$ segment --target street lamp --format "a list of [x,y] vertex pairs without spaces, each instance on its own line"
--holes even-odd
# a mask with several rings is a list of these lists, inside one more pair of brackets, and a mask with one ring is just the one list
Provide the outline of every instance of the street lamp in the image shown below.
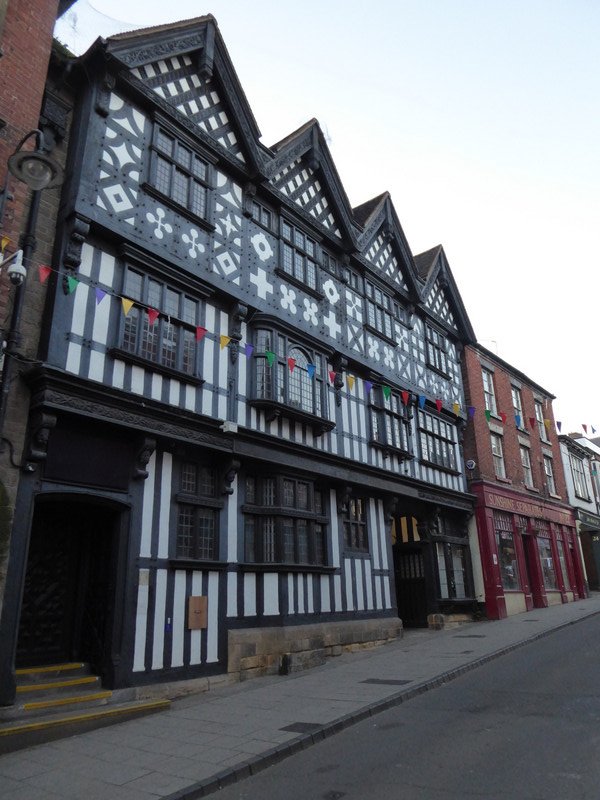
[[[48,155],[49,148],[45,141],[42,131],[36,129],[31,131],[22,138],[8,160],[8,170],[12,175],[32,189],[32,194],[25,231],[20,238],[20,249],[0,263],[0,267],[6,266],[8,276],[15,289],[10,328],[6,337],[4,351],[4,361],[0,386],[0,451],[4,443],[3,433],[9,393],[13,378],[14,363],[18,355],[17,350],[20,338],[20,325],[24,296],[24,289],[28,266],[36,245],[35,233],[40,203],[40,194],[42,190],[61,184],[64,179],[63,168]],[[3,218],[4,203],[10,196],[7,189],[8,175],[0,199],[0,224]],[[20,149],[30,137],[35,137],[36,147],[32,152]]]

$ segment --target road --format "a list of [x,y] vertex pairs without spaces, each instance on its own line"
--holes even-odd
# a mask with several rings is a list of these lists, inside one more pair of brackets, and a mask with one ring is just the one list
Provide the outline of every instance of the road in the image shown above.
[[540,800],[599,800],[600,792],[600,617],[596,616],[544,637],[396,708],[358,724],[262,772],[212,795],[220,800],[382,800]]

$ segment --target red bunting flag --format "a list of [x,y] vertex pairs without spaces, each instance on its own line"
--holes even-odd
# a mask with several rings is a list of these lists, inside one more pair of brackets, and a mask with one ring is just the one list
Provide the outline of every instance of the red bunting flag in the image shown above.
[[441,399],[436,399],[435,402],[438,412],[441,412],[443,405],[443,403]]
[[329,378],[331,383],[333,384],[335,380],[336,376],[336,372],[334,371],[329,371]]
[[201,341],[207,332],[207,329],[201,326],[197,326],[196,329],[196,341]]
[[148,318],[149,324],[150,326],[154,325],[159,315],[159,311],[155,309],[149,307],[148,312]]
[[501,419],[503,424],[505,424],[507,419],[507,417],[506,413],[502,412],[499,412],[499,415]]
[[290,372],[292,374],[296,364],[296,359],[292,358],[293,357],[288,357],[287,361]]
[[529,420],[530,425],[531,429],[534,429],[536,425],[536,421],[535,417],[530,417]]
[[42,265],[41,264],[38,268],[39,277],[40,283],[44,284],[50,275],[52,271],[50,267]]
[[402,403],[406,406],[408,405],[410,394],[408,391],[404,390],[402,391],[401,392],[401,397]]

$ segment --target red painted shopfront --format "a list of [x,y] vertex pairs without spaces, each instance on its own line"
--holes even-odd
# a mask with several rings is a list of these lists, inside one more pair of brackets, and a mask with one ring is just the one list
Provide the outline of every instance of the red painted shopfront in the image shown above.
[[482,567],[486,610],[489,619],[500,619],[512,614],[563,602],[569,602],[586,596],[584,576],[576,532],[574,511],[569,507],[556,503],[533,500],[516,492],[482,482],[472,482],[470,489],[478,497],[475,511]]

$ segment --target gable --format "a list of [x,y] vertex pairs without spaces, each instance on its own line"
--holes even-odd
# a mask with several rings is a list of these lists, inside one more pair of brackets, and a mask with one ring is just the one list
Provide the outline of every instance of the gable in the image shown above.
[[394,252],[392,241],[389,236],[381,230],[372,240],[368,247],[364,250],[363,255],[366,260],[383,276],[390,282],[407,293],[409,289],[400,267],[400,262]]
[[458,331],[458,326],[455,320],[444,286],[445,281],[441,280],[437,276],[429,292],[425,301],[425,307],[447,327]]
[[318,175],[318,171],[310,167],[304,158],[299,157],[283,168],[271,179],[271,184],[279,191],[311,215],[314,219],[337,237],[342,238],[341,230],[333,214],[334,207],[323,184]]
[[240,143],[240,139],[222,98],[217,90],[215,82],[200,75],[198,69],[188,53],[166,57],[132,68],[132,74],[150,88],[160,97],[172,105],[242,163],[246,162]]

